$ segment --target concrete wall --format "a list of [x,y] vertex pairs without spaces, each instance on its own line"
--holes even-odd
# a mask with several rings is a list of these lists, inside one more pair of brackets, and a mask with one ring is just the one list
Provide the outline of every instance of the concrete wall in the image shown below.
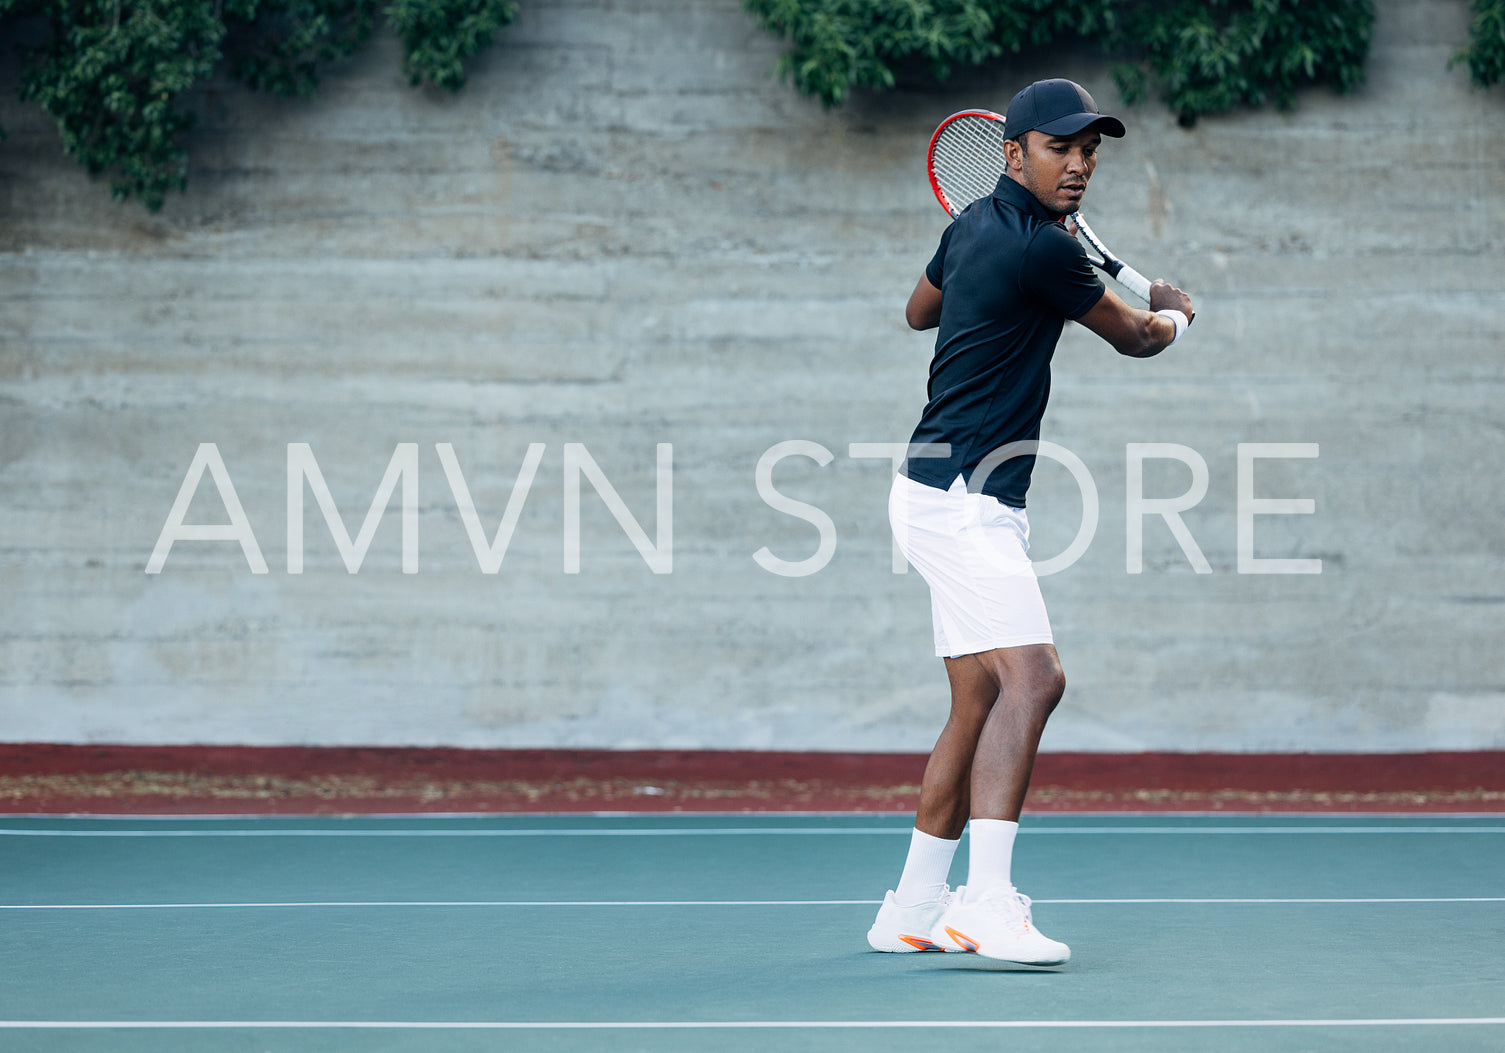
[[[482,60],[461,96],[407,89],[390,36],[328,75],[312,103],[275,103],[223,83],[205,94],[188,191],[156,216],[117,203],[64,158],[46,116],[15,102],[13,57],[0,80],[0,472],[0,740],[927,750],[945,714],[923,581],[893,572],[885,511],[890,465],[848,455],[851,443],[903,443],[922,404],[931,338],[904,328],[900,309],[945,222],[924,181],[923,146],[939,117],[970,104],[997,107],[1035,76],[1068,74],[1121,112],[1101,60],[1086,50],[1019,59],[937,89],[867,97],[827,113],[770,76],[779,48],[730,0],[534,0]],[[1367,87],[1350,100],[1312,91],[1294,114],[1240,113],[1181,130],[1158,103],[1126,111],[1131,137],[1108,145],[1088,202],[1098,228],[1126,258],[1193,291],[1201,313],[1187,340],[1151,362],[1125,361],[1074,326],[1059,349],[1046,436],[1079,456],[1095,483],[1101,516],[1086,555],[1043,583],[1070,685],[1047,749],[1392,750],[1505,747],[1505,430],[1501,415],[1505,101],[1444,67],[1466,34],[1466,3],[1381,0]],[[308,443],[353,536],[399,443],[418,443],[418,573],[404,574],[397,496],[352,576],[306,489],[306,570],[287,573],[288,444]],[[1212,572],[1198,575],[1162,519],[1144,521],[1144,572],[1126,572],[1126,443],[1182,443],[1206,459],[1209,492],[1184,518]],[[216,444],[270,571],[255,575],[235,542],[178,541],[159,575],[143,572],[199,444]],[[579,573],[566,574],[566,443],[583,443],[651,542],[658,537],[656,449],[672,444],[672,573],[654,573],[588,481],[581,486]],[[1314,500],[1315,514],[1255,517],[1254,555],[1322,561],[1320,575],[1238,573],[1237,450],[1242,443],[1317,443],[1318,458],[1259,460],[1255,496]],[[496,530],[530,443],[546,444],[499,573],[481,573],[435,444],[451,443],[487,535]],[[817,552],[818,528],[763,501],[755,475],[763,452],[787,439],[820,443],[833,457],[779,462],[772,485],[828,514],[836,547],[824,569],[797,578],[769,572],[754,552],[800,562]],[[1042,464],[1030,499],[1037,559],[1067,548],[1083,506],[1066,468]],[[1145,466],[1145,495],[1174,498],[1192,479],[1184,464],[1158,459]],[[206,475],[186,522],[226,523],[227,512]]]

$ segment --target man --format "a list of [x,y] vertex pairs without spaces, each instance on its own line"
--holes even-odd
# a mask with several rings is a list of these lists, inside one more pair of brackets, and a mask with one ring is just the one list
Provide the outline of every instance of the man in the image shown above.
[[[906,306],[906,320],[913,329],[939,328],[929,379],[928,401],[890,498],[890,517],[899,545],[930,586],[937,655],[944,658],[951,691],[950,715],[927,764],[909,853],[897,888],[888,893],[868,938],[881,951],[959,950],[1031,965],[1059,965],[1069,959],[1070,949],[1034,928],[1028,898],[1017,892],[1010,877],[1014,838],[1041,733],[1064,690],[1064,680],[1037,580],[1027,556],[1028,528],[1024,504],[1050,385],[1049,363],[1067,318],[1080,322],[1125,355],[1148,358],[1172,344],[1195,313],[1188,295],[1162,281],[1152,285],[1150,311],[1131,308],[1101,282],[1062,218],[1078,209],[1094,170],[1101,137],[1125,135],[1121,121],[1099,113],[1088,92],[1069,80],[1034,82],[1014,97],[1006,114],[1005,172],[992,196],[972,204],[948,228]],[[946,884],[952,856],[971,816],[969,880],[953,893]]]

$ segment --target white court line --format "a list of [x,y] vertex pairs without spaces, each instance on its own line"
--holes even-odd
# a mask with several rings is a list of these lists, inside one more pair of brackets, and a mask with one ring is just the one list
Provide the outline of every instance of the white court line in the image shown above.
[[[61,904],[0,904],[0,910],[23,911],[252,909],[341,908],[517,908],[710,907],[744,907],[873,906],[883,902],[875,899],[832,900],[684,900],[466,901],[301,901]],[[1280,905],[1317,904],[1321,905],[1505,903],[1504,897],[1201,898],[1105,898],[1031,899],[1035,905]]]
[[504,908],[527,907],[704,907],[727,906],[817,906],[852,905],[871,906],[880,904],[881,900],[719,900],[525,901],[317,901],[63,904],[0,904],[0,910],[111,910],[320,908]]
[[[288,821],[336,818],[369,821],[486,821],[590,819],[595,820],[630,819],[663,821],[684,820],[745,820],[751,815],[784,819],[875,819],[886,813],[899,818],[899,813],[779,810],[775,812],[750,813],[743,810],[725,811],[657,812],[600,810],[560,812],[538,811],[506,812],[373,812],[343,813],[337,816],[307,813],[245,812],[201,813],[109,813],[15,812],[3,813],[7,820],[57,820],[117,823],[195,823]],[[1394,821],[1419,820],[1499,820],[1500,810],[1468,811],[1373,811],[1335,812],[1331,810],[1273,812],[1235,809],[1184,811],[1154,809],[1150,811],[1119,810],[1030,813],[1032,818],[1043,821],[1064,816],[1098,820],[1234,819],[1259,818],[1330,820],[1337,816]]]
[[1128,898],[1106,899],[1030,899],[1035,904],[1074,905],[1193,904],[1412,904],[1435,903],[1505,903],[1505,897],[1343,897],[1313,898]]
[[[399,829],[340,829],[336,828],[132,830],[33,828],[0,828],[0,836],[27,837],[104,838],[223,838],[314,837],[374,838],[437,837],[471,838],[508,837],[649,837],[672,836],[754,836],[911,835],[910,827],[820,827],[626,828],[446,829],[403,828]],[[1297,826],[1151,827],[1117,826],[1091,827],[1021,827],[1020,835],[1147,835],[1396,834],[1505,834],[1503,826]]]
[[896,827],[852,828],[848,827],[812,828],[747,827],[743,828],[635,828],[439,829],[410,828],[388,829],[293,828],[275,829],[234,828],[218,830],[89,830],[45,828],[0,828],[0,836],[35,837],[176,838],[299,837],[394,838],[417,837],[489,838],[494,837],[587,837],[792,835],[885,834],[910,834],[910,829]]
[[757,1030],[780,1029],[1106,1029],[1154,1028],[1298,1028],[1456,1026],[1496,1026],[1505,1024],[1505,1017],[1421,1018],[1218,1020],[996,1020],[758,1021],[256,1021],[68,1021],[0,1020],[0,1029],[96,1030],[101,1029],[164,1030],[173,1029],[348,1029],[371,1030]]

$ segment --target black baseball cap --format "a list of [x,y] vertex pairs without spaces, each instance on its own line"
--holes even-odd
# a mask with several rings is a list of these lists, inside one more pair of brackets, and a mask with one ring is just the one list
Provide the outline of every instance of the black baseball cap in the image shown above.
[[1016,94],[1010,103],[1006,114],[1005,133],[1009,138],[1016,138],[1027,131],[1036,130],[1054,136],[1069,136],[1093,126],[1103,134],[1114,137],[1124,137],[1126,130],[1122,122],[1114,117],[1100,114],[1090,94],[1077,83],[1064,79],[1049,79],[1034,82]]

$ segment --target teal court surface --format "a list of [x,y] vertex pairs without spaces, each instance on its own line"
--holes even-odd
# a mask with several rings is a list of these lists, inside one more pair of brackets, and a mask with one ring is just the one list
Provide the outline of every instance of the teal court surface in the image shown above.
[[[0,818],[0,1048],[6,1051],[851,1050],[1505,1050],[1505,819],[1499,816],[1027,815],[1016,849],[1015,876],[1044,932],[1071,945],[1074,958],[1059,970],[1031,970],[962,954],[885,955],[868,950],[864,934],[904,858],[909,815],[725,815],[413,816],[346,818]],[[965,840],[952,879],[965,880]]]

